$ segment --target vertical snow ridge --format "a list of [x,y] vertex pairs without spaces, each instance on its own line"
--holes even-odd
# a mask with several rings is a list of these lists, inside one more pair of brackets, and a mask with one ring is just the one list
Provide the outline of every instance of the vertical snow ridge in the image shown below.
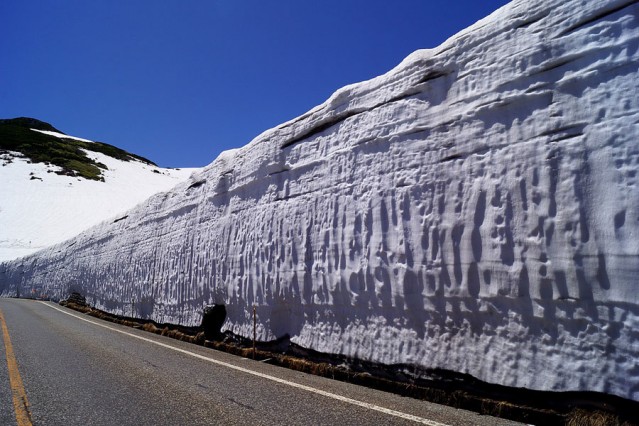
[[204,305],[224,302],[228,315],[225,327],[244,335],[252,335],[251,305],[257,305],[259,338],[270,339],[287,334],[297,343],[313,349],[387,363],[406,363],[467,373],[490,382],[535,389],[603,391],[639,401],[636,336],[639,314],[636,278],[639,273],[639,147],[639,26],[637,1],[553,0],[542,2],[515,1],[433,49],[416,52],[384,76],[340,89],[325,103],[294,120],[264,133],[243,148],[227,153],[169,193],[158,195],[115,222],[106,223],[38,255],[0,266],[0,292],[14,294],[17,286],[63,297],[69,289],[80,289],[97,307],[129,315],[133,297],[136,316],[198,325]]

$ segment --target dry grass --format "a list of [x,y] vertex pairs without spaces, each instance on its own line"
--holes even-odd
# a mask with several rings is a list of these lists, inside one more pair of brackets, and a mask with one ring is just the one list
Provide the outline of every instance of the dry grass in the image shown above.
[[142,327],[145,331],[157,334],[160,334],[160,329],[152,323],[145,323]]
[[567,417],[566,426],[630,426],[637,423],[632,423],[628,420],[623,421],[616,414],[600,411],[585,410],[578,407],[570,412]]
[[71,302],[61,302],[62,305],[101,319],[221,351],[246,358],[254,359],[305,373],[326,377],[432,402],[473,411],[486,415],[511,419],[530,424],[581,426],[630,426],[635,423],[630,420],[637,411],[633,401],[626,401],[634,410],[623,409],[624,415],[615,414],[614,403],[610,412],[594,408],[574,408],[570,397],[547,408],[548,401],[554,401],[553,397],[542,402],[535,401],[540,395],[532,395],[523,403],[521,396],[515,397],[508,391],[495,394],[482,389],[482,384],[461,387],[455,383],[434,381],[424,384],[419,384],[389,379],[372,374],[366,370],[357,372],[325,362],[321,362],[312,359],[259,349],[254,352],[252,347],[243,343],[206,340],[203,331],[191,330],[165,324],[161,326],[153,322],[120,317]]

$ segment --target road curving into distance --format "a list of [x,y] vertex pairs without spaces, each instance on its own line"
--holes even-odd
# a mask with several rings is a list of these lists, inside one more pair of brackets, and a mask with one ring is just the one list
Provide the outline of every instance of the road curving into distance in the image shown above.
[[0,425],[177,425],[248,424],[255,425],[314,424],[381,425],[385,424],[468,425],[505,425],[517,423],[400,396],[273,366],[96,319],[48,302],[0,298],[0,352]]

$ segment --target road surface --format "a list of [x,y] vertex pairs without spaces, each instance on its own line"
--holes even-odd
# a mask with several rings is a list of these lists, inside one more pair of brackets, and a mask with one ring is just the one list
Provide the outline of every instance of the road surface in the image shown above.
[[269,365],[96,319],[54,304],[28,300],[0,299],[0,425],[214,425],[218,424],[269,425],[381,425],[385,424],[470,425],[505,425],[517,423],[387,393]]

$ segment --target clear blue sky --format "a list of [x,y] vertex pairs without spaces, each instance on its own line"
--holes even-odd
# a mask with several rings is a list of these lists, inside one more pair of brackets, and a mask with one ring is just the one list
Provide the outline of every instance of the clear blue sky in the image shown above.
[[0,4],[0,118],[27,116],[47,121],[65,133],[110,143],[153,160],[161,166],[192,167],[208,165],[222,150],[243,146],[261,132],[302,114],[325,100],[340,87],[385,73],[416,49],[433,47],[505,4],[507,0],[332,0],[320,1],[208,0],[170,1],[132,0],[62,0],[58,1],[2,0]]

